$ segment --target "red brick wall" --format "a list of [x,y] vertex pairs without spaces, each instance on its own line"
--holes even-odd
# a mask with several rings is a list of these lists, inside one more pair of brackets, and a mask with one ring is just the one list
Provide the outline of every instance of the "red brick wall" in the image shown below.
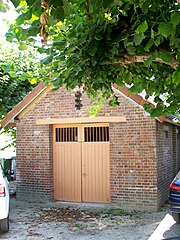
[[[121,96],[119,97],[120,105],[118,108],[109,107],[107,104],[98,116],[126,116],[127,123],[110,123],[110,148],[111,202],[125,209],[157,210],[157,182],[156,143],[156,121],[147,116],[141,108],[132,102]],[[49,118],[57,118],[84,117],[88,116],[88,108],[90,105],[89,101],[83,94],[83,106],[80,111],[75,109],[74,104],[74,97],[71,92],[67,92],[64,88],[54,92],[48,92],[35,103],[24,115],[20,116],[20,120],[17,126],[17,181],[18,183],[17,196],[30,199],[33,196],[42,200],[53,199],[53,188],[52,131],[51,125],[36,125],[36,119]]]
[[176,128],[176,153],[177,165],[177,169],[176,167],[177,171],[180,171],[180,128]]
[[127,123],[115,124],[110,124],[110,136],[111,140],[110,145],[111,171],[111,196],[112,202],[116,202],[121,208],[141,210],[157,210],[157,189],[156,156],[156,144],[155,125],[155,121],[148,117],[147,118],[142,110],[126,100],[121,99],[121,105],[119,111],[126,115]]
[[38,126],[38,127],[34,124],[35,116],[30,119],[30,121],[27,119],[18,124],[17,133],[17,181],[17,193],[25,197],[33,199],[35,197],[48,199],[48,198],[52,197],[52,191],[53,193],[52,184],[52,150],[51,152],[52,146],[50,140],[49,133],[52,131],[48,125],[44,126]]
[[156,126],[157,132],[157,166],[158,180],[157,184],[158,190],[158,207],[160,207],[162,203],[166,201],[168,196],[169,188],[169,186],[172,180],[177,173],[180,169],[179,167],[180,159],[179,151],[180,147],[177,137],[177,133],[175,132],[180,129],[179,128],[173,125],[168,123],[164,123],[162,124],[158,122],[157,123],[157,128]]

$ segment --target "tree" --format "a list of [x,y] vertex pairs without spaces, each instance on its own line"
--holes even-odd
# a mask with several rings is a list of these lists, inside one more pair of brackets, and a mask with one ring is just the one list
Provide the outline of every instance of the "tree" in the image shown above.
[[[26,96],[28,92],[34,88],[40,78],[39,65],[39,53],[32,48],[29,47],[28,49],[23,51],[19,50],[17,44],[10,43],[5,41],[5,39],[1,38],[0,47],[1,50],[0,55],[0,120],[2,120],[9,111]],[[6,128],[0,133],[8,133],[12,138],[12,142],[9,143],[8,146],[11,146],[15,144],[15,129]]]
[[[147,99],[152,94],[157,105],[155,109],[149,109],[152,116],[167,115],[174,113],[180,114],[180,16],[180,6],[179,1],[172,0],[168,1],[162,0],[79,0],[42,1],[40,6],[40,0],[11,0],[19,14],[15,24],[11,26],[7,36],[8,40],[18,39],[19,43],[24,47],[35,42],[34,36],[41,32],[43,46],[39,47],[39,51],[46,52],[47,56],[40,62],[43,65],[44,81],[53,83],[57,89],[62,85],[66,85],[67,89],[72,89],[76,86],[83,87],[89,96],[94,97],[100,92],[102,97],[108,99],[113,93],[111,87],[112,83],[121,86],[126,84],[130,87],[130,91],[134,93],[139,93],[145,90]],[[117,99],[115,95],[110,101],[111,105],[117,105]],[[149,106],[145,106],[147,110]]]

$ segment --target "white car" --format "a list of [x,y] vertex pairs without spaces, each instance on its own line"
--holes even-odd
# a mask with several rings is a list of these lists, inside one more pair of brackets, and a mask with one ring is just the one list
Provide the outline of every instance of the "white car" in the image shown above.
[[7,178],[4,173],[2,167],[0,163],[0,233],[4,233],[8,231],[9,229],[9,184]]

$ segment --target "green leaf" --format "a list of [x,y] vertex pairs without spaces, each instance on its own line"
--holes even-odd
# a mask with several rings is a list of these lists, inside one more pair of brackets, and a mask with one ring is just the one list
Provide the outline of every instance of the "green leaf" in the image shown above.
[[156,40],[154,42],[155,45],[158,46],[160,45],[161,41],[161,36],[158,36]]
[[66,41],[64,40],[60,40],[53,42],[52,46],[58,46],[59,48],[57,49],[63,50],[66,44]]
[[154,31],[152,27],[151,30],[151,38],[154,38]]
[[33,5],[34,1],[35,0],[26,0],[27,4],[29,5]]
[[155,61],[158,56],[158,52],[154,52],[152,56],[145,61],[144,64],[146,67],[149,67],[153,61],[154,59]]
[[11,1],[16,8],[19,4],[20,4],[21,0],[11,0]]
[[14,71],[10,71],[9,74],[11,78],[16,78],[17,76],[17,75]]
[[129,84],[130,82],[131,84],[132,80],[133,77],[131,73],[127,71],[125,75],[124,73],[124,81]]
[[51,13],[54,20],[60,21],[64,21],[64,7],[63,6],[59,6],[56,8],[52,8]]
[[114,95],[110,101],[109,100],[109,105],[113,107],[115,107],[119,106],[118,97]]
[[21,39],[22,35],[22,28],[18,27],[19,28],[16,28],[14,32],[15,32],[15,34],[16,38]]
[[148,28],[148,25],[146,19],[144,22],[139,25],[135,31],[135,32],[139,34],[142,33],[146,32]]
[[[61,79],[58,77],[56,77],[53,81],[53,85],[59,87],[55,90],[59,89],[59,88],[61,85]],[[56,89],[51,89],[54,90]]]
[[28,73],[24,72],[22,72],[24,73],[20,76],[21,80],[25,80],[30,78],[30,75]]
[[161,113],[161,111],[157,108],[152,108],[150,111],[151,117],[155,117],[160,115]]
[[45,65],[50,63],[52,60],[54,55],[50,55],[41,60],[41,64],[45,64]]
[[141,44],[142,42],[146,37],[144,34],[145,33],[138,34],[136,32],[133,40],[135,44],[135,46],[137,46]]
[[97,59],[96,58],[92,58],[91,60],[92,66],[95,66],[97,63]]
[[41,14],[41,9],[40,8],[41,4],[42,3],[38,1],[40,0],[33,1],[35,0],[31,1],[32,3],[33,4],[28,4],[32,6],[32,11],[33,13],[37,12],[35,13],[39,12],[40,9],[40,14],[39,16],[38,14],[39,18]]
[[175,90],[174,88],[173,94],[176,96],[180,96],[180,86],[178,86]]
[[36,36],[39,32],[39,26],[35,26],[36,24],[35,23],[39,21],[35,21],[29,29],[23,31],[24,37],[24,39],[28,38],[30,36]]
[[152,40],[151,38],[146,45],[144,49],[145,51],[149,51],[152,46],[153,46],[154,42],[153,38]]
[[125,48],[127,48],[128,44],[128,38],[126,37],[123,42]]
[[174,83],[180,83],[180,69],[178,69],[173,73],[172,78]]
[[160,56],[163,61],[167,62],[171,62],[173,59],[173,57],[169,52],[163,51],[161,53],[160,51]]
[[144,63],[145,66],[148,67],[151,65],[152,61],[153,61],[151,57],[147,59]]
[[19,47],[20,48],[18,49],[23,51],[28,49],[28,46],[24,43],[20,43]]
[[174,38],[174,44],[176,48],[180,49],[180,38]]
[[97,46],[94,44],[91,48],[88,53],[90,54],[88,55],[94,56],[97,50]]
[[56,8],[59,6],[63,6],[63,0],[57,0],[59,1],[55,0],[51,0],[51,4]]
[[123,87],[125,85],[123,81],[120,77],[118,77],[115,79],[115,83],[120,87]]
[[29,10],[25,13],[24,13],[21,15],[16,19],[16,23],[19,25],[23,24],[25,21],[26,20],[27,20],[31,19],[32,15],[32,10],[31,9]]
[[11,68],[10,64],[6,63],[1,66],[3,68],[4,72],[5,73],[6,73],[10,72]]
[[[142,92],[143,88],[144,88],[142,83],[137,83],[133,85],[129,90],[132,94],[133,93],[137,94],[141,92]],[[137,77],[138,81],[140,80],[139,76],[138,79]]]
[[82,71],[82,68],[78,65],[75,69],[74,67],[74,72],[75,70],[77,74],[79,72]]
[[127,45],[127,50],[130,55],[132,55],[136,52],[136,48],[132,45],[128,46]]
[[179,51],[176,55],[176,58],[179,62],[180,60],[180,53]]
[[144,13],[147,13],[149,8],[150,3],[151,5],[151,0],[145,0],[142,6],[142,9]]
[[170,23],[160,23],[158,27],[158,33],[162,35],[167,38],[169,35],[173,35],[175,31],[174,32],[174,28],[172,24]]
[[1,1],[0,2],[0,12],[7,12],[9,10],[9,6]]
[[104,106],[104,104],[100,103],[98,104],[97,104],[93,106],[91,106],[88,110],[89,115],[91,116],[95,116],[101,111]]
[[114,1],[115,0],[103,0],[103,4],[104,8],[106,8],[111,5]]
[[170,22],[174,25],[177,26],[180,22],[180,12],[178,11],[179,12],[175,12],[171,14],[171,18]]

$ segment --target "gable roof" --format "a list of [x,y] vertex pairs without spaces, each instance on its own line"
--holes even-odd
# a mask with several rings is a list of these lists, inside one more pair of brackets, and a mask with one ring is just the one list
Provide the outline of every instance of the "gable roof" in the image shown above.
[[[15,118],[32,103],[32,102],[37,100],[38,96],[44,93],[46,89],[48,89],[50,85],[48,86],[44,86],[46,85],[42,82],[34,88],[26,97],[11,110],[1,122],[1,126],[3,127],[8,126],[16,126],[16,123]],[[113,88],[116,93],[124,96],[135,103],[142,108],[143,108],[144,104],[151,104],[152,107],[154,107],[154,105],[148,101],[146,100],[141,96],[137,94],[133,94],[129,92],[127,87],[119,87],[115,84],[113,84]],[[157,121],[163,122],[163,121],[167,122],[171,122],[173,124],[177,124],[170,120],[165,117],[165,116],[161,116],[155,119],[159,120]]]
[[1,122],[1,126],[4,127],[8,125],[10,126],[14,126],[17,124],[14,121],[17,115],[18,115],[32,102],[48,87],[42,82],[36,86],[27,96],[23,98],[23,100],[16,105],[6,116]]

